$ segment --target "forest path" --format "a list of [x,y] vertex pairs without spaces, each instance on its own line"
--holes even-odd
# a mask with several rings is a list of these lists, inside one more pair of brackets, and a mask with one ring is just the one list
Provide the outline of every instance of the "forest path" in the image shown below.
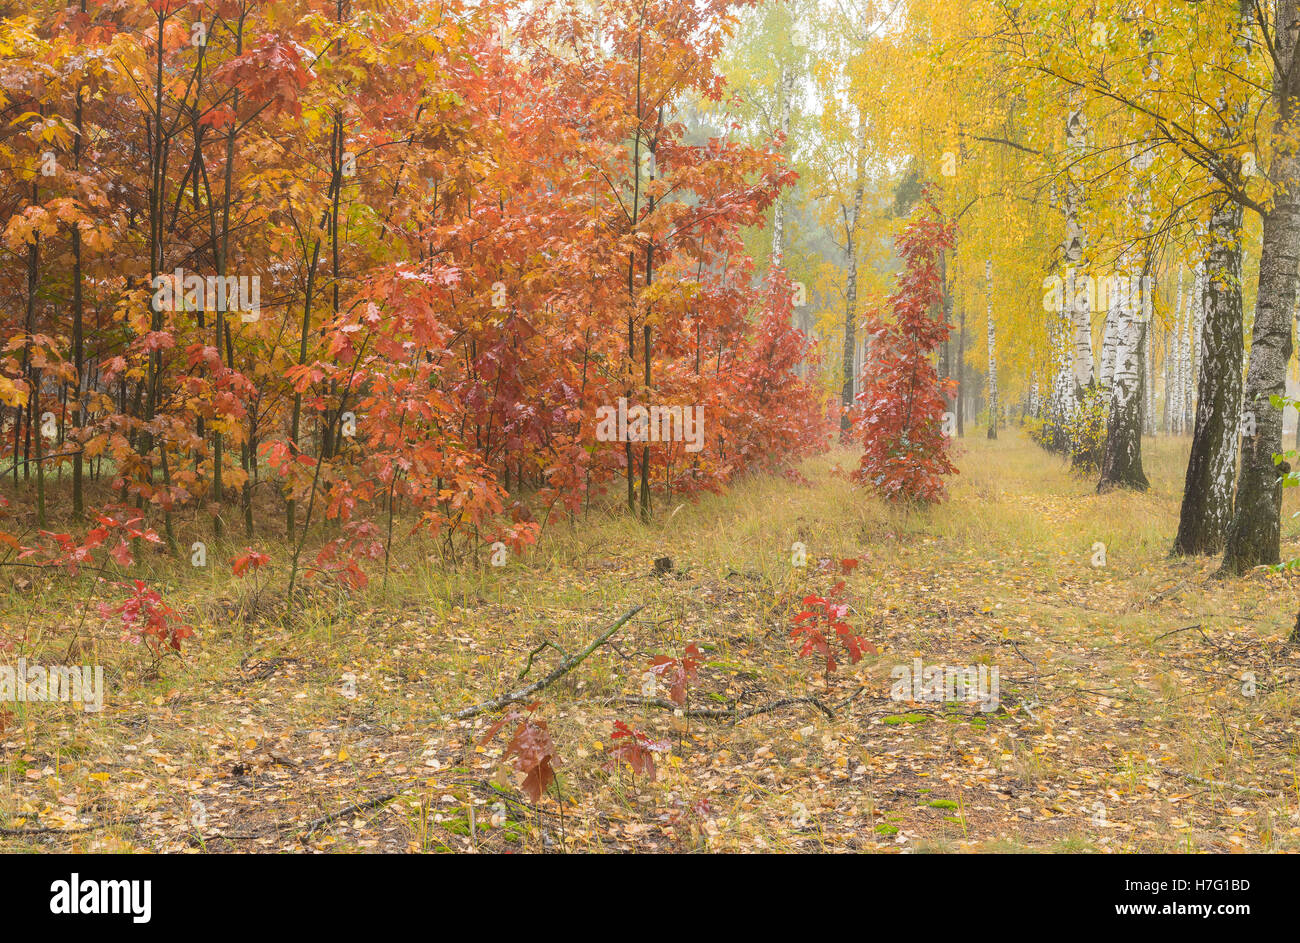
[[[914,514],[883,506],[837,471],[855,459],[847,450],[805,464],[802,480],[757,475],[723,495],[661,508],[655,524],[638,525],[617,509],[552,529],[526,558],[457,575],[416,567],[346,610],[317,609],[292,630],[212,615],[183,667],[168,666],[158,680],[122,678],[99,715],[57,705],[34,706],[3,736],[0,848],[274,850],[612,849],[819,850],[1249,850],[1298,848],[1296,651],[1283,644],[1298,604],[1291,576],[1212,581],[1214,560],[1168,560],[1187,440],[1146,440],[1150,494],[1104,494],[1012,431],[1000,441],[964,439],[949,503]],[[564,812],[552,793],[534,807],[500,757],[516,723],[479,747],[496,714],[455,722],[450,713],[541,677],[635,605],[639,614],[564,678],[535,694],[557,755]],[[788,632],[804,594],[829,591],[849,558],[860,561],[844,578],[849,623],[880,652],[839,668],[827,684],[814,657],[800,658]],[[743,720],[677,716],[661,705],[637,704],[652,656],[679,655],[690,642],[704,650],[688,703],[694,711],[743,710],[804,698]],[[998,670],[997,704],[891,700],[894,671],[920,665]],[[622,721],[660,742],[655,779],[610,767],[613,723]],[[792,567],[793,543],[806,547],[807,566]],[[653,560],[670,556],[672,572],[654,573]],[[1288,515],[1287,553],[1300,553]]]

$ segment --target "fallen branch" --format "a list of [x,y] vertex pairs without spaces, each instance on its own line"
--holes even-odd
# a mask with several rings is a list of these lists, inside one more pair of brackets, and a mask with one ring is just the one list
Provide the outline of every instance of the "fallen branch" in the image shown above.
[[301,832],[298,837],[300,841],[304,841],[316,831],[325,826],[337,820],[358,812],[364,811],[384,805],[398,797],[401,793],[388,793],[353,804],[345,808],[317,819],[308,825],[305,831]]
[[[887,695],[866,694],[865,699],[888,703],[889,707],[862,716],[869,719],[879,716],[897,715],[901,712],[910,714],[919,713],[946,718],[963,718],[968,720],[976,718],[988,718],[997,713],[997,709],[987,711],[979,708],[968,713],[957,711],[955,706],[958,702],[943,702],[941,707],[937,708],[928,707],[911,701],[901,701]],[[832,704],[834,710],[838,711],[863,695],[867,690],[867,685],[862,685],[852,694]]]
[[714,720],[729,720],[737,717],[737,712],[733,709],[693,708],[686,708],[670,700],[658,698],[632,697],[624,697],[621,702],[629,706],[663,709],[675,712],[680,711],[684,717]]
[[1038,665],[1030,659],[1022,652],[1015,641],[1009,638],[1005,640],[1013,649],[1018,656],[1034,667]]
[[839,710],[846,706],[864,693],[867,689],[867,685],[862,685],[852,694],[835,703],[833,709]]
[[125,825],[137,824],[141,819],[137,816],[114,822],[103,822],[86,824],[70,829],[43,826],[23,827],[0,827],[0,835],[13,837],[44,835],[77,835],[101,829]]
[[1240,785],[1201,777],[1188,773],[1163,767],[1163,770],[1168,773],[1198,784],[1215,787],[1228,789],[1254,795],[1270,797],[1277,797],[1281,795],[1281,791]]
[[[359,802],[311,822],[298,837],[301,842],[316,831],[332,822],[352,814],[380,806],[411,792],[422,785],[423,781],[396,792],[383,794],[372,799]],[[494,788],[491,784],[476,780],[459,778],[445,781],[449,785],[462,785],[479,790],[492,797],[517,806],[535,814],[554,816],[558,814],[534,806],[510,794]],[[203,841],[223,840],[238,841],[273,839],[275,833],[283,833],[293,827],[291,823],[279,823],[272,826],[272,832],[265,831],[245,833],[208,833],[196,837]]]
[[559,665],[543,678],[510,694],[465,708],[453,715],[455,720],[464,720],[523,700],[553,683],[568,673],[608,640],[611,636],[641,610],[645,606],[637,606],[627,612],[583,650],[574,655],[566,657]]
[[788,706],[803,704],[811,705],[823,713],[830,719],[834,719],[835,715],[832,710],[816,697],[807,696],[805,697],[791,697],[776,700],[765,705],[755,707],[739,713],[736,718],[736,722],[755,716],[772,712]]
[[627,697],[623,699],[623,703],[633,706],[650,707],[674,711],[681,711],[684,717],[715,720],[729,720],[734,724],[758,715],[769,713],[790,706],[806,704],[814,707],[831,719],[835,718],[834,712],[816,697],[786,697],[784,698],[740,711],[732,709],[684,708],[667,699]]
[[1198,623],[1166,632],[1158,636],[1152,640],[1153,644],[1167,637],[1187,631],[1194,630],[1200,631],[1203,637],[1206,635],[1202,628],[1202,625]]
[[536,815],[550,816],[559,818],[561,815],[528,803],[509,793],[501,791],[489,783],[471,779],[458,778],[444,781],[450,785],[462,785],[479,791],[490,797],[515,806]]
[[568,653],[552,643],[548,641],[544,641],[528,654],[526,664],[517,677],[517,680],[522,680],[530,671],[535,657],[548,647],[552,648],[564,657],[568,657]]

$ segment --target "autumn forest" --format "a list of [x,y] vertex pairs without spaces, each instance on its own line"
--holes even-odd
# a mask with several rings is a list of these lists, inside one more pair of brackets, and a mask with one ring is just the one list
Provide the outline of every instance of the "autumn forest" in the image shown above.
[[0,852],[1058,852],[1299,852],[1300,477],[1300,2],[1281,0],[37,0],[0,9]]

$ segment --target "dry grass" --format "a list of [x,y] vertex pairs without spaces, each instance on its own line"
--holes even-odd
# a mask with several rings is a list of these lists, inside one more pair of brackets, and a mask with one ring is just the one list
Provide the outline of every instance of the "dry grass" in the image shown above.
[[[1212,560],[1169,560],[1187,440],[1146,440],[1151,493],[1103,495],[1012,432],[998,443],[968,438],[948,503],[926,513],[887,508],[833,472],[855,460],[845,451],[806,464],[807,487],[774,476],[748,479],[724,496],[660,508],[656,523],[640,526],[615,509],[552,529],[526,559],[448,573],[417,538],[404,545],[389,582],[348,601],[321,592],[284,619],[283,571],[272,571],[261,594],[220,565],[236,548],[211,546],[206,570],[155,560],[145,567],[191,615],[198,632],[183,660],[154,666],[115,637],[65,582],[45,578],[7,594],[0,636],[19,640],[1,659],[45,664],[93,660],[106,667],[107,709],[94,715],[60,704],[15,704],[0,746],[1,850],[560,850],[1289,850],[1300,847],[1296,697],[1300,658],[1284,641],[1298,606],[1291,576],[1214,581]],[[528,654],[544,641],[571,653],[632,605],[646,607],[610,644],[539,696],[562,762],[560,792],[533,809],[499,767],[503,738],[475,746],[490,719],[453,723],[451,711],[515,687]],[[847,583],[854,625],[882,651],[835,674],[829,691],[817,666],[797,657],[786,633],[801,594],[830,585],[817,559],[862,558]],[[706,649],[693,706],[760,705],[785,696],[814,696],[836,709],[834,721],[802,703],[732,725],[628,705],[652,654],[678,652],[691,640]],[[892,668],[919,656],[929,665],[998,667],[1002,709],[985,715],[969,704],[899,704],[888,699]],[[671,742],[655,783],[607,767],[611,723],[621,718]],[[308,829],[322,817],[394,792],[392,801]],[[793,542],[806,544],[810,567],[791,567]],[[544,674],[559,656],[546,648],[528,677]],[[653,558],[671,556],[674,573],[654,575]],[[1288,506],[1286,552],[1300,555]],[[1105,544],[1106,565],[1092,566],[1095,543]],[[1244,672],[1255,675],[1255,694],[1242,693]]]

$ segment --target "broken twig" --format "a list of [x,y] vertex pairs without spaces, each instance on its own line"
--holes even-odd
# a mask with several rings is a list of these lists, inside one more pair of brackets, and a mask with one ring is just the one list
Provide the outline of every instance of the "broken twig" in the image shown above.
[[833,711],[817,698],[809,696],[783,698],[761,705],[743,710],[702,708],[684,708],[669,700],[656,698],[625,698],[624,703],[633,706],[652,707],[681,712],[685,717],[718,720],[729,720],[734,724],[751,717],[776,711],[785,707],[805,704],[813,707],[833,720],[835,716]]
[[453,715],[456,720],[463,720],[521,701],[556,681],[568,673],[603,644],[619,629],[644,607],[639,605],[630,610],[585,648],[576,654],[566,657],[559,665],[543,678],[523,688],[501,697],[465,708]]
[[321,817],[313,821],[298,837],[300,841],[304,841],[319,829],[337,820],[358,812],[364,811],[384,805],[398,797],[399,793],[387,793],[376,797],[358,802],[338,811]]

